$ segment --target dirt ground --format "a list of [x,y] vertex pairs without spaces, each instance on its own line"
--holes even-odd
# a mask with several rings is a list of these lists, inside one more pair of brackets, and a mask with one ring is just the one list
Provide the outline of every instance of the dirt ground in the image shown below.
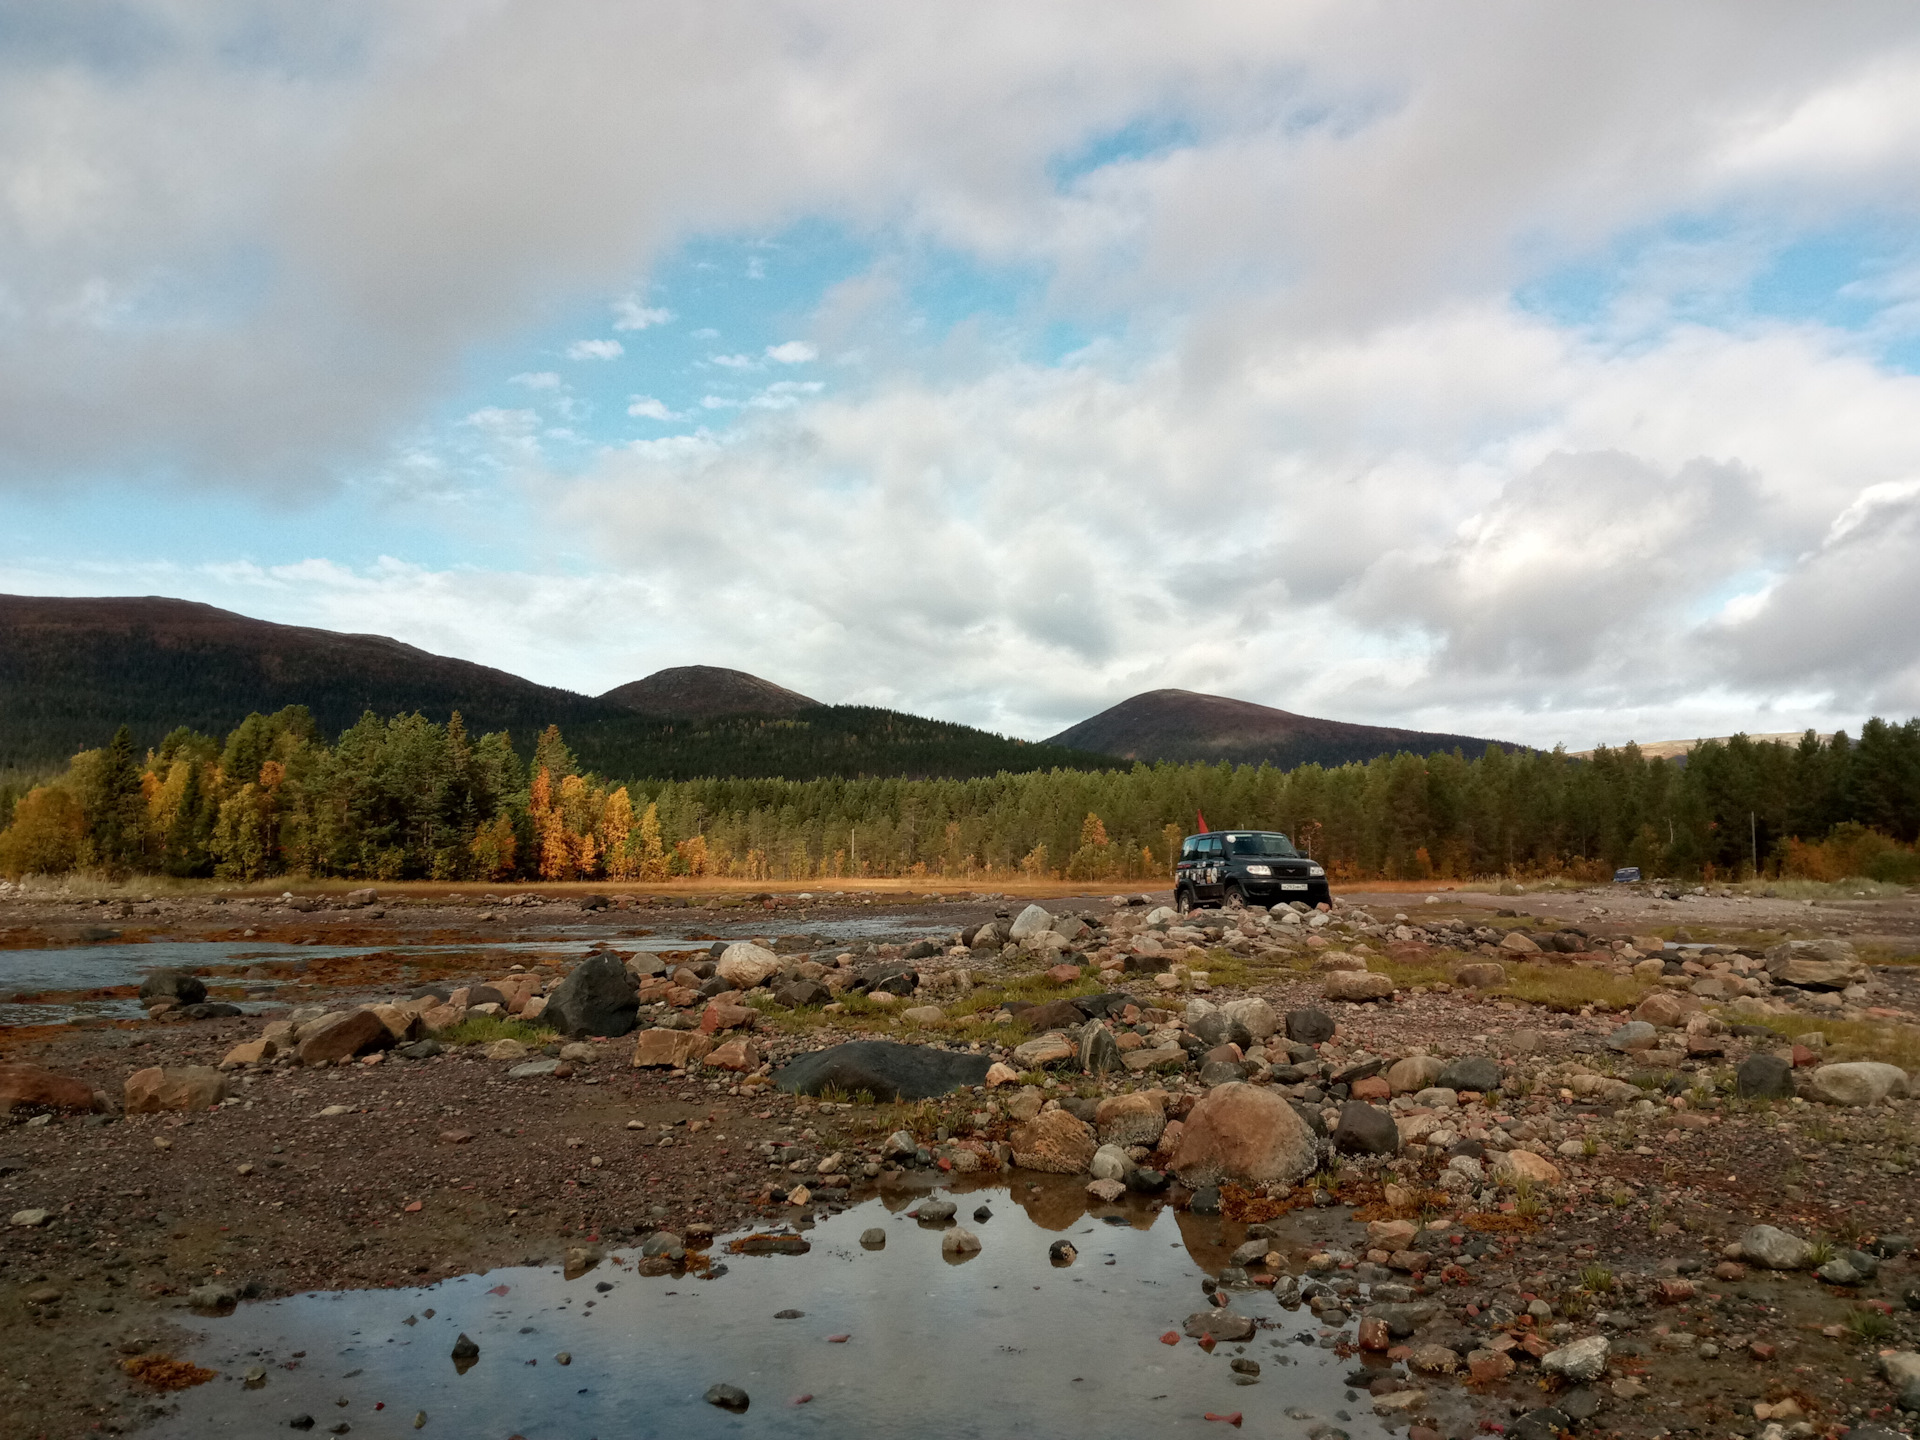
[[[127,1116],[116,1112],[128,1074],[150,1066],[212,1065],[261,1030],[260,1016],[0,1029],[0,1061],[27,1060],[105,1091],[112,1106],[100,1115],[10,1115],[0,1127],[0,1217],[44,1208],[46,1223],[8,1227],[0,1272],[0,1437],[131,1432],[166,1408],[169,1396],[124,1374],[127,1357],[185,1351],[195,1330],[188,1292],[212,1282],[248,1299],[320,1288],[405,1285],[506,1264],[560,1260],[570,1246],[625,1244],[657,1228],[692,1237],[795,1216],[784,1189],[829,1152],[876,1158],[881,1137],[904,1124],[935,1150],[951,1136],[1003,1137],[1003,1123],[979,1123],[976,1096],[918,1106],[824,1105],[697,1069],[683,1076],[631,1068],[632,1038],[605,1041],[566,1078],[512,1079],[473,1049],[315,1070],[283,1065],[233,1072],[227,1102],[212,1111]],[[1850,1291],[1741,1266],[1715,1274],[1724,1247],[1759,1220],[1847,1245],[1920,1232],[1915,1104],[1757,1115],[1716,1103],[1673,1107],[1674,1086],[1644,1124],[1540,1097],[1510,1102],[1509,1124],[1602,1138],[1542,1215],[1509,1217],[1505,1229],[1435,1232],[1459,1274],[1416,1277],[1465,1346],[1495,1309],[1554,1294],[1555,1315],[1591,1328],[1609,1314],[1616,1366],[1583,1434],[1761,1434],[1753,1406],[1790,1400],[1779,1440],[1901,1420],[1875,1370],[1875,1349],[1915,1344],[1920,1279],[1911,1252],[1886,1260],[1873,1280]],[[895,889],[801,899],[799,890],[709,890],[686,896],[626,893],[607,909],[582,910],[586,886],[511,904],[515,891],[413,886],[358,909],[289,910],[274,896],[126,892],[101,896],[0,895],[0,950],[162,939],[241,939],[374,947],[392,952],[307,965],[274,998],[284,1006],[389,999],[427,980],[461,984],[501,974],[500,958],[479,950],[420,957],[401,946],[524,943],[536,968],[541,941],[763,938],[784,953],[832,954],[818,934],[850,919],[880,919],[868,941],[938,940],[1026,904],[1029,893]],[[1732,944],[1844,935],[1875,961],[1895,1011],[1920,1012],[1920,899],[1657,893],[1647,887],[1502,893],[1442,887],[1346,891],[1380,923],[1450,917]],[[1588,1007],[1536,1005],[1459,989],[1421,988],[1384,1007],[1343,1007],[1332,1056],[1488,1050],[1524,1028],[1542,1060],[1589,1057],[1620,1017]],[[1352,1166],[1326,1218],[1364,1258],[1366,1220],[1388,1214],[1374,1171]],[[1525,1373],[1456,1410],[1462,1435],[1555,1401]],[[1262,994],[1278,1009],[1320,1003],[1317,976],[1285,972],[1210,995]],[[885,1026],[760,1032],[774,1059]],[[1051,887],[1053,912],[1112,913],[1112,898]],[[245,976],[212,974],[212,998],[243,993]],[[1766,1042],[1734,1037],[1724,1063]]]

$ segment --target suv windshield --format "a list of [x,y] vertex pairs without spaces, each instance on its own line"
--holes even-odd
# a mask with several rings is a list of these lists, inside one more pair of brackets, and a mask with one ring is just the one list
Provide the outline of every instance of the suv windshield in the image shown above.
[[1256,834],[1230,834],[1225,837],[1228,854],[1233,856],[1252,857],[1292,857],[1298,853],[1284,834],[1276,833]]

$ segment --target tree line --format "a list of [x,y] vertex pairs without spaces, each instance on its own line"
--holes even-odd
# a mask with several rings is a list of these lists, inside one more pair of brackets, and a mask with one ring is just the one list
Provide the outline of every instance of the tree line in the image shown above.
[[1674,878],[1739,878],[1757,873],[1920,881],[1920,721],[1868,721],[1857,738],[1805,736],[1796,745],[1736,738],[1699,744],[1683,762],[1647,757],[1632,745],[1576,759],[1559,752],[1407,753],[1336,766],[1135,765],[1123,770],[1050,769],[967,778],[603,779],[585,770],[557,727],[548,726],[524,761],[503,731],[471,736],[457,711],[444,726],[412,713],[384,719],[369,713],[329,744],[302,706],[247,717],[223,741],[182,727],[143,753],[123,727],[108,746],[79,753],[60,777],[0,802],[0,874],[141,873],[247,881],[282,875],[400,880],[660,880],[701,876],[820,881],[907,876],[976,883],[1023,875],[1118,883],[1164,879],[1183,836],[1199,827],[1282,829],[1340,879],[1566,875],[1600,879],[1622,864]]

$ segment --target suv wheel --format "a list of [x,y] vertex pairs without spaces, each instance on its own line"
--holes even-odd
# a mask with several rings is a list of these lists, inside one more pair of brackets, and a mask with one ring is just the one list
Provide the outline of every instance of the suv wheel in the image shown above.
[[1236,911],[1247,909],[1247,903],[1243,890],[1236,884],[1230,883],[1225,887],[1223,904],[1226,909]]
[[1183,886],[1177,890],[1174,899],[1174,910],[1181,915],[1191,914],[1195,907],[1192,892]]

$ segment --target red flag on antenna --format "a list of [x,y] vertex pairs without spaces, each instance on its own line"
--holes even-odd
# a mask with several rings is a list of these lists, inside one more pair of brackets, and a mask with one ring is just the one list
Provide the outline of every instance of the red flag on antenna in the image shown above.
[[1202,811],[1197,810],[1198,833],[1209,833],[1209,827]]

